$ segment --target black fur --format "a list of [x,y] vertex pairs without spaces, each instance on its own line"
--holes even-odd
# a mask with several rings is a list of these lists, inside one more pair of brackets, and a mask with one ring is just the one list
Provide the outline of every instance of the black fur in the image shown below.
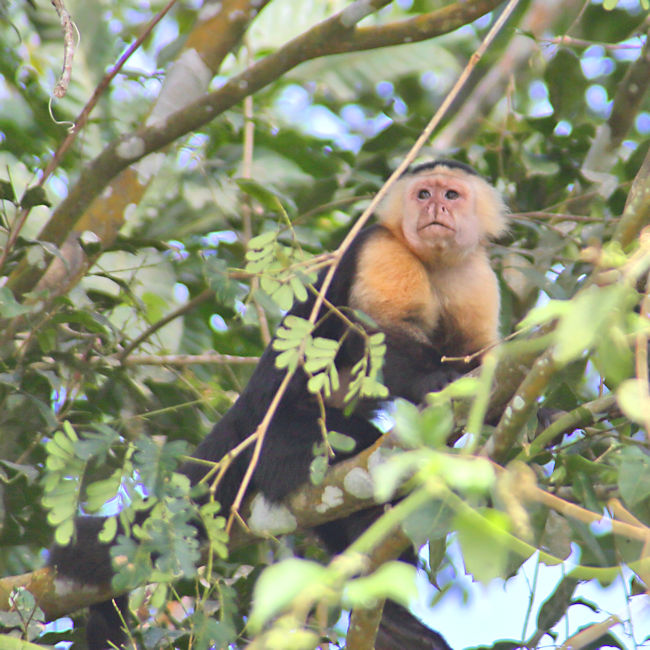
[[[302,370],[297,370],[267,431],[261,456],[252,478],[250,489],[262,492],[270,501],[279,501],[308,480],[314,445],[322,440],[318,407],[307,391],[307,378]],[[276,353],[270,345],[264,352],[248,384],[236,402],[192,454],[199,459],[218,460],[253,432],[265,414],[284,376],[275,366]],[[387,351],[384,368],[384,382],[392,397],[401,396],[418,404],[429,391],[439,389],[458,376],[458,371],[440,363],[440,353],[433,345],[415,341],[403,335],[387,332]],[[58,574],[88,584],[101,584],[109,581],[112,573],[108,546],[99,544],[96,537],[102,520],[82,518],[79,522],[76,541],[72,546],[52,550],[49,564],[57,566]],[[374,225],[361,232],[343,257],[327,293],[327,300],[338,308],[347,309],[350,289],[356,276],[359,252],[383,226]],[[353,437],[357,443],[355,453],[371,445],[382,434],[360,411],[347,416],[339,409],[326,407],[327,427]],[[88,641],[90,650],[105,650],[108,639],[117,645],[125,638],[116,628],[121,627],[113,602],[92,606]],[[358,534],[359,525],[378,516],[370,511],[318,530],[331,552],[338,552]],[[232,504],[252,454],[250,447],[234,461],[218,488],[216,496],[225,513]],[[347,328],[340,318],[324,307],[319,316],[320,323],[313,335],[339,340]],[[348,335],[336,361],[338,369],[353,366],[361,353],[361,338]],[[412,627],[421,635],[425,629],[431,634],[428,645],[411,646],[444,650],[448,647],[442,638],[413,619]],[[206,465],[188,461],[180,469],[195,485],[207,472]],[[289,313],[307,319],[316,298],[311,294],[307,302],[295,305]],[[390,605],[387,610],[402,620],[412,618],[406,610]],[[382,636],[385,644],[390,637],[386,631]],[[364,409],[376,406],[364,403]],[[316,286],[322,282],[322,274]]]
[[441,160],[432,161],[419,164],[406,170],[403,175],[415,175],[423,171],[435,169],[436,167],[443,166],[453,169],[459,169],[473,176],[479,176],[478,172],[469,165],[458,161],[445,159],[439,159]]

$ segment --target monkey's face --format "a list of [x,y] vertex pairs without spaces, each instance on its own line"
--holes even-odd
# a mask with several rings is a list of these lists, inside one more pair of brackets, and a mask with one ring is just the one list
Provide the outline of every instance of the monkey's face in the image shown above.
[[402,232],[411,249],[426,262],[447,261],[450,256],[460,256],[475,249],[481,240],[481,224],[476,215],[474,186],[467,174],[445,169],[436,169],[416,176],[404,187]]

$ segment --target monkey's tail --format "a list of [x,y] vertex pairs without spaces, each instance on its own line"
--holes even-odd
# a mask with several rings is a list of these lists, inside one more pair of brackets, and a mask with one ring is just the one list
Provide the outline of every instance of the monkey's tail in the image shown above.
[[[110,583],[113,574],[110,553],[111,544],[99,543],[98,536],[105,521],[104,517],[79,517],[76,521],[76,537],[70,545],[64,546],[55,545],[50,549],[48,565],[56,569],[56,579],[84,585],[106,586]],[[86,629],[88,650],[105,650],[120,646],[126,639],[123,630],[128,611],[128,596],[122,595],[110,600],[90,606]]]
[[110,600],[90,606],[86,627],[86,637],[88,650],[112,650],[116,647],[120,648],[126,640],[124,629],[128,614],[128,595],[122,595]]

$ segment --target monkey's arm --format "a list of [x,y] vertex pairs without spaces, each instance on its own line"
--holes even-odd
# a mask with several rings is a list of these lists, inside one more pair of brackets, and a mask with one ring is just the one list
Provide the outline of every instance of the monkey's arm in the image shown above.
[[384,360],[383,373],[384,383],[392,396],[399,396],[417,404],[423,402],[424,398],[427,393],[440,390],[472,368],[468,364],[467,368],[461,369],[455,364],[441,362],[440,354],[431,346],[398,334],[386,333],[387,348]]

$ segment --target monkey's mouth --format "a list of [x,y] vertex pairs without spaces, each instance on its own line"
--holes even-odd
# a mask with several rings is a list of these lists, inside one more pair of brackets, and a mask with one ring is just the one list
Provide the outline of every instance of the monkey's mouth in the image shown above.
[[421,231],[429,228],[436,227],[441,227],[445,229],[447,229],[453,232],[454,230],[450,225],[443,223],[439,221],[432,221],[426,224],[425,224],[418,229]]

